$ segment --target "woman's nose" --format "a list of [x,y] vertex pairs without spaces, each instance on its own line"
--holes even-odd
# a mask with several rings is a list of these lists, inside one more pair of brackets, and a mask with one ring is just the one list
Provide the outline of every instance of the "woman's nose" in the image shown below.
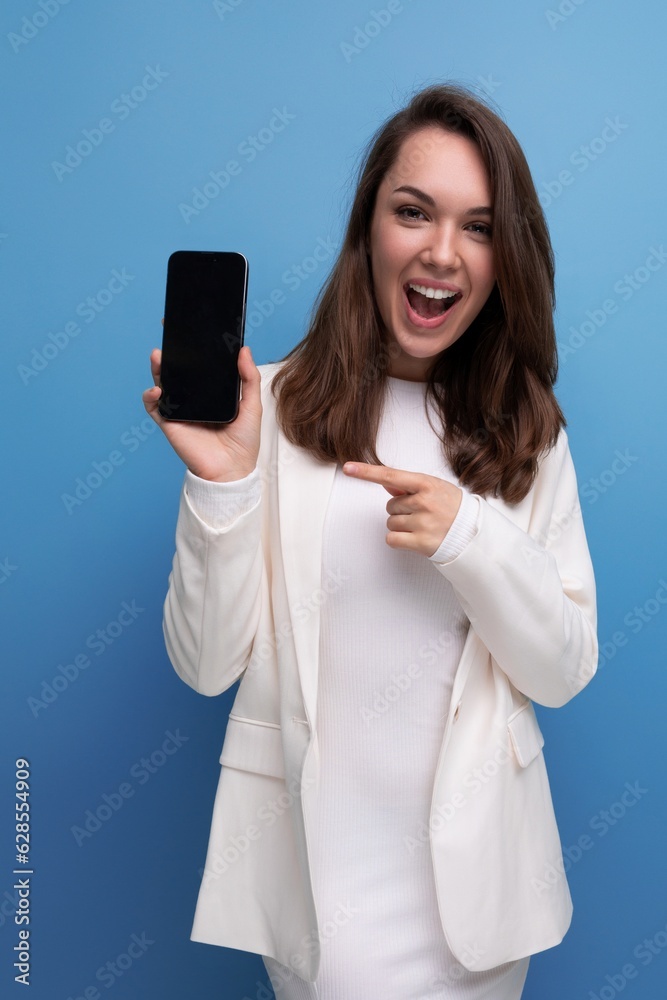
[[435,267],[444,268],[456,267],[460,262],[457,234],[454,227],[449,225],[430,228],[422,252],[422,259],[424,263],[428,263]]

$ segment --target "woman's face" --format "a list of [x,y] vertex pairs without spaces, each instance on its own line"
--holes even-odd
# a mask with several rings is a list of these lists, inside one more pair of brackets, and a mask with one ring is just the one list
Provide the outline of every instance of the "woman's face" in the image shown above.
[[370,230],[368,247],[375,295],[388,342],[399,349],[391,351],[388,375],[423,382],[434,359],[466,331],[485,303],[495,283],[491,229],[492,215],[491,184],[477,145],[467,138],[430,125],[406,138],[394,165],[386,174],[378,190]]

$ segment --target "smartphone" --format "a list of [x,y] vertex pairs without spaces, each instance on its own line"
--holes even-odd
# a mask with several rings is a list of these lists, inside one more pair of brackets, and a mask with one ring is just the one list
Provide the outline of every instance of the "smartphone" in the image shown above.
[[233,421],[238,414],[241,384],[237,366],[239,350],[243,344],[248,282],[248,260],[239,252],[184,251],[173,252],[168,260],[160,384],[163,391],[158,404],[158,412],[168,420],[225,423]]

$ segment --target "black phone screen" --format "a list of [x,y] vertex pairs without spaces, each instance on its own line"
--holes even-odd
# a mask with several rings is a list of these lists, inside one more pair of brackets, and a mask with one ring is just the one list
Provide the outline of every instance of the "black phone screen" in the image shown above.
[[158,406],[160,414],[167,419],[203,422],[229,422],[237,416],[240,391],[240,380],[237,367],[238,354],[243,342],[248,274],[248,262],[242,254],[235,252],[177,251],[170,256],[168,264],[160,383],[163,391]]

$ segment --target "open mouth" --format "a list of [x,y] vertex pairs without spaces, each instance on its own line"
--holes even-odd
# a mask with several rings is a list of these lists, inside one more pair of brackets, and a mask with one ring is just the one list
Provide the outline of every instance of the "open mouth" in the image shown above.
[[428,320],[441,317],[450,310],[455,303],[461,298],[461,293],[443,289],[434,289],[419,285],[419,289],[411,284],[407,284],[404,289],[409,304],[414,313],[421,318]]

